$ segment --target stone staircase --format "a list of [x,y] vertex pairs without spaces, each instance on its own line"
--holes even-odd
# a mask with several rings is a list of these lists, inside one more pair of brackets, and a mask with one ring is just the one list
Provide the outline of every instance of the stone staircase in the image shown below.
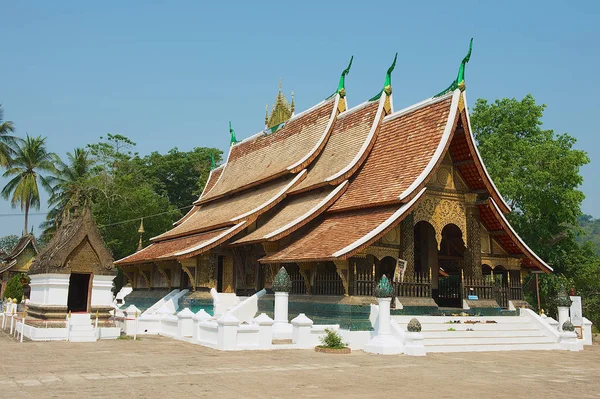
[[[468,316],[392,316],[392,320],[398,324],[404,332],[408,323],[413,317],[417,318],[421,324],[425,347],[427,352],[461,352],[484,351],[529,350],[553,350],[559,348],[557,339],[528,316],[486,316],[482,317]],[[460,323],[448,323],[451,321],[460,321]],[[466,323],[469,321],[478,321],[478,323]]]
[[92,324],[91,315],[88,313],[71,313],[70,325],[69,342],[93,342],[97,341],[96,333]]

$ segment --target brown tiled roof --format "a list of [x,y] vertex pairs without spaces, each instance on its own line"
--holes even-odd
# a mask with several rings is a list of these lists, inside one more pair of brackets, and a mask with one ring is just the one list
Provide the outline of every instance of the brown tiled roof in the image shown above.
[[202,231],[212,230],[216,228],[233,225],[237,223],[236,218],[240,218],[245,214],[267,204],[269,205],[260,209],[257,213],[265,212],[284,198],[283,190],[295,180],[299,177],[298,176],[290,176],[273,181],[235,195],[231,197],[225,198],[196,207],[196,211],[181,223],[169,231],[153,239],[152,241],[160,241],[168,238],[172,238]]
[[501,234],[496,234],[494,238],[509,254],[514,255],[524,254],[527,257],[522,260],[523,266],[538,268],[546,272],[550,272],[553,270],[528,247],[512,228],[504,216],[499,207],[493,199],[489,199],[487,203],[478,205],[480,213],[480,219],[485,228],[489,231],[504,232]]
[[[368,138],[374,141],[375,136],[368,136],[374,123],[379,123],[375,119],[379,106],[384,104],[382,100],[366,103],[343,113],[338,116],[330,136],[323,150],[317,159],[310,167],[307,178],[301,183],[297,187],[294,191],[303,191],[312,187],[328,184],[326,180],[354,163],[358,168],[359,162],[355,159]],[[340,181],[344,180],[348,176],[342,176]],[[365,156],[369,152],[365,151]]]
[[232,146],[226,163],[219,180],[212,190],[201,198],[199,202],[208,201],[232,192],[238,191],[284,174],[290,173],[289,168],[309,155],[316,149],[324,138],[330,121],[335,115],[336,110],[334,108],[338,95],[303,113],[290,119],[282,128],[271,134],[261,134]]
[[224,167],[220,167],[212,170],[208,177],[207,182],[203,191],[202,196],[207,195],[215,185],[218,180],[220,177],[223,171]]
[[463,110],[461,117],[463,129],[460,129],[455,135],[449,149],[454,162],[459,162],[457,168],[465,181],[472,190],[482,189],[486,189],[493,198],[504,213],[510,212],[510,208],[505,202],[489,176],[485,167],[480,157],[473,137],[470,131],[470,123],[468,113]]
[[[187,250],[213,239],[224,233],[228,229],[220,229],[194,235],[162,241],[154,243],[143,249],[129,256],[115,262],[115,264],[120,265],[149,262],[160,260],[165,260],[175,258],[177,253]],[[212,246],[205,249],[206,250],[212,248]]]
[[382,224],[398,210],[398,205],[361,210],[339,213],[328,214],[313,227],[285,248],[276,253],[261,259],[260,263],[271,263],[292,262],[335,259],[333,254],[362,238]]
[[24,250],[30,245],[33,247],[36,256],[39,252],[37,245],[37,242],[33,234],[27,234],[22,236],[14,247],[9,254],[5,256],[4,261],[9,262],[15,259]]
[[408,111],[401,111],[384,119],[375,143],[368,157],[351,182],[347,190],[330,209],[336,211],[373,205],[397,202],[399,195],[409,188],[426,168],[431,160],[439,145],[449,118],[452,99],[452,95],[448,95],[425,105]]
[[343,182],[337,187],[328,186],[320,190],[314,190],[309,193],[299,195],[289,196],[283,203],[281,207],[272,215],[264,215],[268,217],[264,223],[251,233],[234,242],[234,245],[276,240],[288,235],[311,221],[327,208],[334,201],[340,196],[348,182]]

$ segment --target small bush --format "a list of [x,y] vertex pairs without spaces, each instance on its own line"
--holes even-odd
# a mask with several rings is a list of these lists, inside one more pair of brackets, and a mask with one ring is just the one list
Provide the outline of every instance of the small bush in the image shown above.
[[335,331],[331,329],[325,329],[326,336],[320,337],[321,344],[322,343],[321,347],[333,349],[342,349],[347,347],[347,343],[344,343],[341,336]]
[[21,302],[23,295],[23,289],[21,281],[21,275],[14,275],[8,282],[5,289],[3,296],[5,298],[16,298],[18,304]]

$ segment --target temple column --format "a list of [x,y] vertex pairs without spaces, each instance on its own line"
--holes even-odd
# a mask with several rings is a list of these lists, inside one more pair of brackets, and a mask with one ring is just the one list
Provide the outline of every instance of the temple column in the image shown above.
[[313,271],[316,266],[316,262],[306,262],[304,263],[299,263],[297,264],[299,268],[299,272],[302,277],[304,281],[306,294],[310,295],[312,287],[311,282],[311,275]]
[[406,267],[405,276],[414,276],[414,219],[412,211],[401,223],[400,228],[401,235],[400,244],[400,257],[407,262]]
[[465,243],[467,247],[464,258],[464,268],[463,268],[465,277],[478,278],[482,278],[481,257],[481,229],[479,209],[475,203],[477,199],[477,194],[470,193],[465,195],[466,205],[466,228],[467,242]]
[[349,264],[348,260],[335,260],[334,263],[335,264],[337,273],[342,281],[344,290],[344,295],[347,296],[349,295],[348,279],[349,273]]

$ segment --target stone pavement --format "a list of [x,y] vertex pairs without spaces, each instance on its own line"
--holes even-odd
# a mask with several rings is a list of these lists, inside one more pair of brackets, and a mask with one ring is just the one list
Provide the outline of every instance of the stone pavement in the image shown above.
[[139,340],[102,341],[97,343],[29,342],[19,343],[0,329],[0,398],[101,398],[105,397],[134,398],[214,397],[225,398],[315,397],[341,398],[394,396],[408,398],[489,398],[512,397],[535,398],[572,397],[583,398],[600,397],[600,346],[587,347],[583,352],[544,351],[430,354],[423,358],[371,355],[358,351],[349,355],[322,354],[307,350],[244,352],[222,352],[163,337],[143,337]]

